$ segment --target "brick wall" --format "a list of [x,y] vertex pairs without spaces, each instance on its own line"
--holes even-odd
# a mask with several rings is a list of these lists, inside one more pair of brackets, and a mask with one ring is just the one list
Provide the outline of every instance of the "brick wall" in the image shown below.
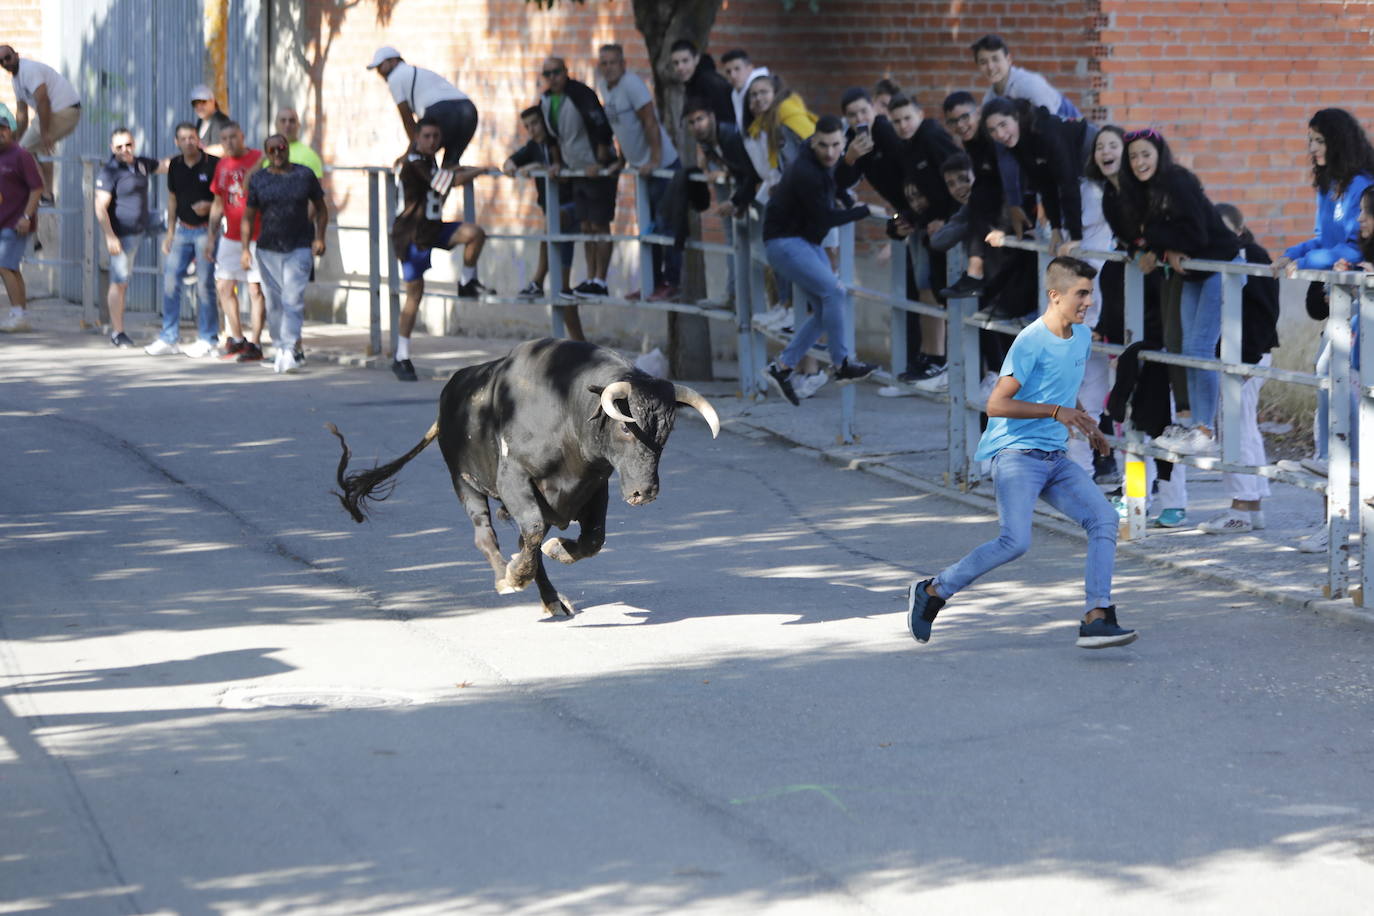
[[1374,3],[1339,0],[1212,2],[1173,0],[1103,0],[1102,43],[1109,50],[1100,62],[1104,84],[1099,101],[1114,122],[1132,126],[1152,126],[1164,133],[1179,160],[1197,170],[1213,200],[1239,205],[1265,247],[1281,248],[1310,234],[1314,215],[1305,126],[1312,113],[1322,107],[1344,107],[1370,126],[1374,108],[1374,86],[1363,76],[1373,61]]
[[[12,45],[22,57],[26,56],[56,65],[53,61],[46,60],[43,49],[43,0],[0,0],[0,20],[5,26],[0,42]],[[14,111],[16,105],[11,80],[7,72],[0,72],[0,99]]]

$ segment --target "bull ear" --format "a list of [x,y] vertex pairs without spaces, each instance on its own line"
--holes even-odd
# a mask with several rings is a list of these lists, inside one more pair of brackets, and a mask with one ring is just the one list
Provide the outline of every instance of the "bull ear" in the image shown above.
[[603,392],[605,390],[604,386],[594,385],[588,385],[588,391],[599,397]]

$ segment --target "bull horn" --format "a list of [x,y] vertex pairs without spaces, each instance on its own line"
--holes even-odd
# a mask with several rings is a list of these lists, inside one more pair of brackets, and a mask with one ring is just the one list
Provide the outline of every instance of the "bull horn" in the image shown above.
[[689,387],[681,385],[675,385],[675,399],[678,403],[695,409],[702,415],[710,428],[713,439],[717,437],[720,430],[720,423],[717,413],[707,399],[697,392]]
[[630,381],[621,380],[612,383],[603,390],[600,402],[602,410],[610,417],[621,422],[630,423],[637,422],[633,416],[624,414],[617,408],[614,402],[616,398],[628,398],[632,388]]

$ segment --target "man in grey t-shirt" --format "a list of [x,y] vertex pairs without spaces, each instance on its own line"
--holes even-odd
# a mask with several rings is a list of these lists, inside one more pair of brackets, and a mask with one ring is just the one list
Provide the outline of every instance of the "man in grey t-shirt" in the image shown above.
[[[623,47],[617,44],[605,44],[599,49],[598,68],[598,91],[623,157],[628,165],[646,176],[659,169],[678,170],[681,166],[677,151],[657,116],[649,89],[638,75],[626,71]],[[674,298],[679,294],[681,263],[680,251],[655,245],[651,249],[654,289],[648,298],[655,301]],[[670,178],[654,177],[649,180],[649,203],[654,225],[645,228],[659,234],[659,212]]]

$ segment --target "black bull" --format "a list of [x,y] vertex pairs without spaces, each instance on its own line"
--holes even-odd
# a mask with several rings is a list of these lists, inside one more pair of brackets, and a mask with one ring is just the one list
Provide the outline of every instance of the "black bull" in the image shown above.
[[[595,555],[604,544],[609,476],[618,470],[622,497],[629,505],[644,505],[658,496],[658,461],[674,424],[678,404],[699,410],[716,436],[720,427],[714,408],[695,390],[644,374],[615,353],[587,343],[546,339],[519,344],[504,358],[458,370],[440,395],[438,418],[418,444],[398,459],[362,472],[345,474],[351,451],[333,423],[327,426],[340,440],[342,453],[337,472],[340,502],[358,523],[365,520],[366,501],[386,499],[395,483],[388,481],[437,437],[456,492],[474,526],[476,546],[492,565],[497,593],[511,594],[536,581],[545,613],[572,615],[572,604],[554,589],[543,566],[543,554],[567,564]],[[502,554],[491,521],[489,499],[497,499],[519,527],[520,547],[508,563]],[[579,537],[544,540],[550,526],[565,529],[575,520],[579,525]]]

